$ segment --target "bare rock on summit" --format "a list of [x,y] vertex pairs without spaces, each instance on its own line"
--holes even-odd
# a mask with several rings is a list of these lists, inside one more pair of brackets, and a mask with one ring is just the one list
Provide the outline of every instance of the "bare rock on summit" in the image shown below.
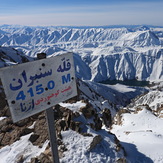
[[[42,116],[42,118],[36,120],[34,127],[34,133],[35,135],[39,135],[39,137],[32,142],[34,145],[42,146],[44,142],[48,139],[48,133],[46,120],[45,116]],[[41,115],[45,114],[43,112],[40,116],[41,118]]]
[[83,114],[85,117],[86,118],[88,119],[92,117],[95,113],[95,112],[91,105],[89,104],[88,104],[85,106],[80,108],[80,110]]
[[125,113],[129,113],[131,112],[125,109],[120,109],[116,115],[114,119],[114,122],[113,123],[117,125],[121,125],[122,123],[122,114]]
[[94,149],[97,145],[98,144],[102,141],[102,139],[101,135],[98,135],[94,137],[90,145],[88,150],[90,151]]
[[0,107],[0,112],[3,110],[7,103],[6,99],[5,101],[5,96],[4,92],[2,88],[2,84],[0,80],[0,100],[1,98]]
[[41,153],[38,157],[34,158],[32,158],[30,163],[52,163],[52,159],[47,155],[43,153]]
[[39,138],[39,135],[35,134],[32,134],[29,139],[30,142],[33,143]]
[[105,108],[102,113],[102,118],[105,125],[105,126],[110,127],[112,123],[112,119],[110,110],[106,108]]

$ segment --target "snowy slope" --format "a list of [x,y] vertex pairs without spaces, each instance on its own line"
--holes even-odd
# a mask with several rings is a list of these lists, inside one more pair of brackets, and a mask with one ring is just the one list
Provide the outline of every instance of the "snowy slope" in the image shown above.
[[[83,137],[85,136],[80,135],[75,132],[71,130],[69,131],[64,131],[62,134],[64,143],[67,145],[68,150],[69,151],[65,152],[65,157],[61,159],[61,163],[69,162],[72,163],[76,162],[85,163],[89,163],[94,162],[92,163],[113,162],[117,162],[119,158],[123,156],[123,153],[116,152],[114,149],[115,149],[114,136],[109,134],[105,131],[101,131],[96,133],[93,133],[93,136]],[[90,149],[90,145],[93,140],[94,137],[99,135],[96,134],[100,134],[101,135],[103,139],[101,143],[96,146],[96,148],[91,151]],[[89,133],[92,134],[91,130]]]
[[161,84],[155,86],[150,89],[148,93],[142,95],[135,98],[131,104],[126,107],[128,108],[122,108],[127,111],[126,112],[122,112],[116,115],[114,122],[114,124],[112,127],[111,132],[113,132],[118,138],[128,154],[126,159],[130,162],[148,162],[161,163],[163,160],[162,154],[163,150],[162,151],[163,133],[161,127],[163,124],[163,95],[162,91],[163,87],[163,83],[159,83]]
[[162,145],[163,147],[163,133],[161,127],[163,124],[163,119],[161,119],[155,116],[148,110],[145,107],[141,109],[143,110],[138,111],[138,113],[127,113],[122,115],[122,125],[114,125],[112,130],[111,131],[116,134],[121,143],[124,147],[128,155],[127,156],[128,161],[132,163],[135,162],[161,163],[163,160],[162,154],[163,152]]

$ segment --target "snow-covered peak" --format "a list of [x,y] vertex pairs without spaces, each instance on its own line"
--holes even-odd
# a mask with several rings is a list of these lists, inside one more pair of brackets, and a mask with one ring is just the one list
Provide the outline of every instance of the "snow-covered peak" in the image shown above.
[[140,31],[132,32],[125,34],[120,37],[118,42],[117,45],[119,46],[123,46],[121,47],[126,46],[133,47],[138,46],[142,47],[147,46],[159,46],[160,44],[159,38],[152,32],[149,30],[147,31]]
[[135,28],[130,29],[133,31],[143,31],[150,30],[150,27],[143,25],[140,26]]

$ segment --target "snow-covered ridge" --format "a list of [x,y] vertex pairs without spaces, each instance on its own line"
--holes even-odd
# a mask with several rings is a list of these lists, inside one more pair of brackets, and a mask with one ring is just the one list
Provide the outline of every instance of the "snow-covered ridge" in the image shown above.
[[162,117],[163,113],[163,82],[158,83],[155,87],[154,85],[151,90],[147,93],[143,95],[139,96],[133,100],[133,102],[128,105],[128,108],[133,108],[131,109],[136,110],[135,108],[141,107],[142,105],[147,107],[149,109],[157,116]]
[[30,45],[34,46],[45,45],[43,44],[49,45],[57,43],[74,42],[73,46],[76,45],[86,47],[91,47],[89,46],[95,47],[104,42],[107,42],[111,40],[116,40],[116,44],[127,45],[145,46],[154,45],[160,45],[159,39],[158,38],[154,33],[149,30],[141,31],[132,31],[126,28],[115,28],[111,29],[97,28],[79,29],[75,28],[57,28],[53,27],[37,28],[28,27],[16,28],[7,28],[1,27],[0,30],[0,44],[2,45],[19,46],[17,45],[25,46]]
[[120,42],[119,40],[118,46],[130,46],[128,47],[137,46],[143,46],[141,47],[148,46],[159,46],[160,44],[159,38],[152,32],[149,30],[145,31],[141,31],[131,32],[124,35],[119,38]]
[[74,41],[81,42],[103,41],[114,40],[118,39],[121,35],[128,32],[129,31],[125,28],[113,29],[103,29],[101,28],[97,29],[93,28],[89,29],[79,29],[59,28],[35,28],[26,27],[22,28],[15,29],[1,28],[0,31],[0,44],[3,45],[13,45],[11,46],[20,45],[34,45],[53,44],[59,42],[70,42]]

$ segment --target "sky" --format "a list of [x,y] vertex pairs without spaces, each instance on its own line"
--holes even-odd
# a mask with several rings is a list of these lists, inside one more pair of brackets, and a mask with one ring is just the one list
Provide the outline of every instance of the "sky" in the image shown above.
[[92,26],[115,25],[152,25],[163,26],[163,17],[162,19],[163,11],[163,0],[0,0],[0,25],[7,24],[34,26]]

